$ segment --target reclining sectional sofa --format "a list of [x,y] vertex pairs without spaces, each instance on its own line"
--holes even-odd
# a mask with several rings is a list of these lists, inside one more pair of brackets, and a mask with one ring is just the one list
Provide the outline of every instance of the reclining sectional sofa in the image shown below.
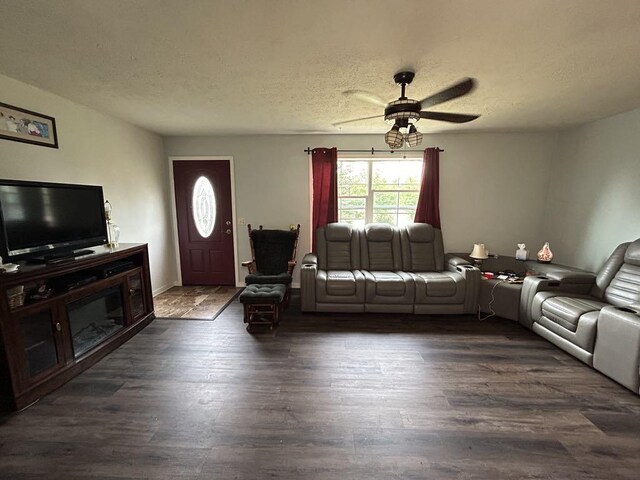
[[619,245],[596,275],[576,272],[551,272],[543,276],[527,277],[523,284],[520,309],[520,322],[552,343],[635,392],[640,394],[640,239]]
[[437,314],[459,314],[475,312],[481,272],[466,260],[444,253],[441,231],[427,224],[411,224],[405,227],[393,227],[387,224],[369,224],[362,228],[355,228],[348,224],[333,223],[317,230],[317,254],[312,253],[305,255],[301,265],[301,299],[303,312],[379,312]]
[[[317,252],[305,255],[301,267],[301,300],[303,312],[375,312],[437,314],[469,314],[477,311],[480,271],[463,258],[444,253],[441,231],[427,224],[413,224],[399,228],[384,224],[369,224],[362,228],[336,223],[317,229]],[[526,277],[521,286],[519,322],[562,349],[640,395],[640,239],[619,245],[597,274],[551,265],[544,267],[545,274]]]

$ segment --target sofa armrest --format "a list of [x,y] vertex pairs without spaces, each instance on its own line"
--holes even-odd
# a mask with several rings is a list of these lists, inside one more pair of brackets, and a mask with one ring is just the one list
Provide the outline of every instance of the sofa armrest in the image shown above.
[[[452,261],[447,264],[447,270],[450,271],[455,272],[463,276],[465,280],[465,290],[464,313],[475,313],[477,309],[479,292],[481,279],[481,272],[479,269],[463,259],[452,256]],[[459,263],[454,259],[460,259],[465,263]]]
[[308,254],[304,256],[301,266],[300,273],[301,299],[301,308],[302,312],[311,312],[316,311],[316,283],[318,274],[317,257],[313,254]]
[[453,254],[446,254],[445,257],[445,264],[448,265],[455,267],[459,265],[471,265],[471,263],[467,260],[461,257],[457,256]]
[[588,272],[570,271],[551,271],[543,275],[550,279],[559,281],[563,285],[585,285],[589,289],[594,285],[596,277],[595,274]]
[[565,269],[558,270],[548,270],[545,274],[525,277],[523,283],[520,304],[520,322],[530,329],[534,321],[532,315],[533,311],[532,307],[534,298],[537,293],[543,291],[556,291],[584,295],[588,295],[595,282],[595,275],[589,272],[579,270]]
[[520,312],[519,319],[522,324],[529,328],[533,325],[532,310],[533,300],[536,294],[542,291],[557,290],[560,286],[560,281],[552,279],[546,276],[540,275],[525,277],[522,286],[522,290],[520,300]]
[[603,308],[598,317],[596,342],[594,350],[593,367],[638,394],[640,393],[640,305],[636,304],[631,306],[623,307],[608,306]]
[[314,253],[307,253],[303,258],[301,264],[304,265],[308,264],[317,265],[318,263],[318,259],[316,254]]

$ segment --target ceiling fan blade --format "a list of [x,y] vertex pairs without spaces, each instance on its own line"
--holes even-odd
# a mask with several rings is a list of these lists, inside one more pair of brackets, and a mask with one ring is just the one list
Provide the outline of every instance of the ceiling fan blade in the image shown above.
[[471,78],[465,78],[456,84],[431,96],[425,98],[420,101],[421,107],[423,109],[451,100],[464,95],[470,92],[476,84],[475,80]]
[[343,92],[343,95],[354,98],[358,100],[362,101],[379,106],[386,107],[388,103],[381,98],[377,95],[371,92],[360,90],[349,90]]
[[332,124],[333,126],[337,126],[349,123],[367,120],[377,118],[382,118],[385,116],[383,115],[374,115],[376,116],[365,117],[354,119],[339,122],[333,123]]
[[451,113],[440,112],[424,111],[420,111],[420,117],[423,118],[433,120],[443,121],[455,123],[465,123],[476,119],[480,117],[480,115],[459,114]]

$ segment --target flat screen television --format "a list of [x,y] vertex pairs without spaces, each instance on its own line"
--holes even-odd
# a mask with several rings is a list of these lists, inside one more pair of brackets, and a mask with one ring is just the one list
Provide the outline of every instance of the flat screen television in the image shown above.
[[6,180],[0,180],[0,253],[5,263],[22,259],[36,259],[42,261],[72,255],[74,250],[100,245],[107,243],[107,231],[102,186],[97,186]]

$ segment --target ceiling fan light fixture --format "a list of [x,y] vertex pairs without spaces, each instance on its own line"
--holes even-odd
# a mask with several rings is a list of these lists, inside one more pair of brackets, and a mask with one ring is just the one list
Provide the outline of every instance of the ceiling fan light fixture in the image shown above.
[[408,144],[410,147],[414,147],[421,144],[423,138],[423,134],[417,131],[416,127],[412,124],[409,128],[409,132],[406,136],[406,140]]
[[405,120],[409,123],[412,124],[420,120],[420,104],[415,100],[406,98],[402,98],[392,102],[390,102],[385,110],[385,121],[388,123],[394,123],[398,120]]
[[394,124],[390,130],[385,134],[385,143],[392,148],[397,148],[401,147],[404,141],[404,136],[399,130],[400,126],[398,124]]

